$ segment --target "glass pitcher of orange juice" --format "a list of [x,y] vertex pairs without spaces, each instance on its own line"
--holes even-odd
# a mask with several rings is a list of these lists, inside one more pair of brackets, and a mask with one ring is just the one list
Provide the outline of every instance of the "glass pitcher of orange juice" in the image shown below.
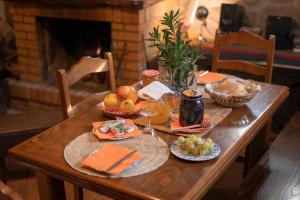
[[155,111],[155,115],[151,116],[150,118],[151,124],[161,124],[165,123],[169,120],[170,116],[171,107],[170,106],[168,102],[163,98],[163,97],[156,101],[150,101],[146,103],[148,104],[146,109],[149,111]]

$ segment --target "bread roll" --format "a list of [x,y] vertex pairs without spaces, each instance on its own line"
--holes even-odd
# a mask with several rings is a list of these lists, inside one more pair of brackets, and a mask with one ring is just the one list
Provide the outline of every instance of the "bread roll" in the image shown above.
[[227,79],[222,82],[214,87],[213,89],[218,92],[220,93],[227,94],[231,96],[244,96],[249,94],[249,92],[246,84],[244,84],[243,80],[239,79]]

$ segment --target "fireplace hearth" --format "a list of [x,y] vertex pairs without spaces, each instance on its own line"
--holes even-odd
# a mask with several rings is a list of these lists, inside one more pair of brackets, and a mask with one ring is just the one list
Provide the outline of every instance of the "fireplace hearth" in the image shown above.
[[67,70],[84,56],[99,57],[103,57],[105,51],[111,51],[111,23],[107,22],[92,21],[49,18],[39,17],[37,20],[38,25],[41,29],[41,36],[44,41],[45,57],[45,68],[43,69],[45,74],[45,79],[50,82],[56,82],[56,69],[63,68]]

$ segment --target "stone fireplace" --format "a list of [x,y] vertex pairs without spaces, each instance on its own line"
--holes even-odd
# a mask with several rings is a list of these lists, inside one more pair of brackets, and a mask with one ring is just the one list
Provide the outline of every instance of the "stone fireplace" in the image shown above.
[[[27,99],[52,105],[59,104],[57,89],[49,89],[53,86],[44,87],[46,80],[56,79],[53,76],[56,69],[63,67],[67,68],[82,56],[86,55],[97,56],[105,51],[112,51],[115,65],[117,80],[117,84],[130,84],[135,82],[141,78],[141,73],[145,66],[145,50],[143,42],[144,24],[144,13],[146,7],[158,1],[159,0],[91,0],[87,1],[81,0],[65,1],[35,0],[31,0],[25,1],[19,0],[7,0],[9,11],[12,17],[14,26],[18,58],[18,64],[11,68],[15,74],[20,76],[21,81],[25,81],[26,85],[17,81],[12,81],[11,86],[11,92],[13,97]],[[43,98],[50,96],[42,90],[49,90],[54,93],[50,99]],[[41,88],[40,91],[31,92],[32,88]],[[34,85],[34,87],[23,89],[28,85]],[[19,94],[20,90],[24,90],[23,94]]]

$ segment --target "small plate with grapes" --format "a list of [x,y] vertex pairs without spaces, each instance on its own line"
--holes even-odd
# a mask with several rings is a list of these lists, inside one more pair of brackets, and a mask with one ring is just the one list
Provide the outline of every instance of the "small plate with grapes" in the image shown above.
[[220,154],[220,146],[214,142],[209,138],[207,139],[198,137],[195,135],[191,135],[187,137],[179,136],[177,140],[171,145],[170,149],[173,154],[178,158],[190,161],[203,161],[210,160],[216,157]]

